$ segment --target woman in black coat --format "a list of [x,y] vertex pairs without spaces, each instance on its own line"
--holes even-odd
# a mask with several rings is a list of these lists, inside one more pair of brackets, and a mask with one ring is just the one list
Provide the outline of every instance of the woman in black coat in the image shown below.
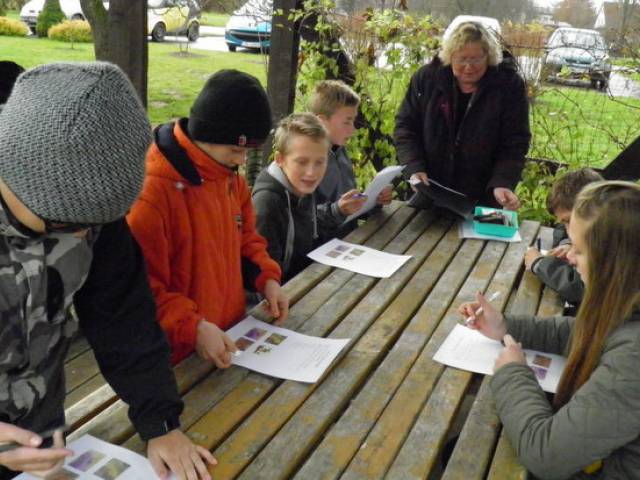
[[419,69],[412,77],[409,88],[396,118],[394,137],[399,163],[406,165],[405,177],[428,183],[429,178],[463,193],[485,205],[500,206],[512,210],[519,208],[519,199],[513,191],[520,178],[531,136],[529,127],[527,94],[524,81],[518,73],[512,57],[503,59],[502,52],[494,36],[478,23],[468,22],[460,25],[444,42],[440,53],[431,63]]

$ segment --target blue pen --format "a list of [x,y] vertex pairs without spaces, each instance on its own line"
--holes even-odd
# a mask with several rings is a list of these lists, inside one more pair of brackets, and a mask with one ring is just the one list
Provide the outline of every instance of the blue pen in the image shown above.
[[363,198],[367,197],[367,195],[363,193],[357,193],[353,195],[352,198]]

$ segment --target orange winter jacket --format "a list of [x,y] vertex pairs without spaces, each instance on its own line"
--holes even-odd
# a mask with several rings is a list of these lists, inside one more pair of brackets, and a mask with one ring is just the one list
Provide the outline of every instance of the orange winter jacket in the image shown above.
[[[280,281],[281,273],[279,266],[267,253],[265,239],[256,232],[254,212],[249,189],[244,179],[234,171],[218,163],[197,147],[186,134],[186,118],[173,125],[164,125],[155,130],[155,142],[147,153],[146,177],[142,193],[127,217],[131,230],[141,246],[147,265],[150,282],[158,308],[158,317],[172,347],[172,363],[177,363],[195,350],[197,322],[203,318],[225,330],[241,319],[245,311],[245,296],[243,282],[243,257],[250,267],[244,270],[254,272],[253,285],[262,293],[267,279]],[[176,148],[183,156],[171,154]]]

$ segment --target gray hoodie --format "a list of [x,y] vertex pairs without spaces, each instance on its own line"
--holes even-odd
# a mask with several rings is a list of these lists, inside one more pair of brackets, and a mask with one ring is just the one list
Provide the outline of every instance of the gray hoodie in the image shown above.
[[283,272],[283,283],[294,276],[311,262],[305,255],[317,246],[318,234],[318,222],[316,210],[315,194],[298,197],[281,168],[274,162],[262,171],[256,180],[253,190],[252,195],[256,217],[256,225],[259,232],[268,241],[268,251],[271,257],[279,263]]

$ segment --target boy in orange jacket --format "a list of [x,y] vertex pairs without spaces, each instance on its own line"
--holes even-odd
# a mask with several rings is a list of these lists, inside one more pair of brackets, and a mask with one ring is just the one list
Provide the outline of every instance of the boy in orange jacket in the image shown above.
[[150,282],[157,304],[159,321],[172,347],[172,360],[174,365],[194,351],[220,368],[228,367],[236,347],[224,331],[243,318],[245,311],[245,286],[253,287],[265,297],[270,314],[282,322],[288,314],[288,300],[280,288],[281,271],[278,265],[268,254],[266,240],[256,232],[254,211],[248,186],[236,169],[245,163],[248,149],[265,141],[271,127],[271,110],[264,90],[255,77],[235,70],[223,70],[210,77],[191,108],[190,116],[159,127],[154,131],[155,141],[147,154],[146,177],[142,192],[127,218],[133,233],[142,248],[147,264]]

